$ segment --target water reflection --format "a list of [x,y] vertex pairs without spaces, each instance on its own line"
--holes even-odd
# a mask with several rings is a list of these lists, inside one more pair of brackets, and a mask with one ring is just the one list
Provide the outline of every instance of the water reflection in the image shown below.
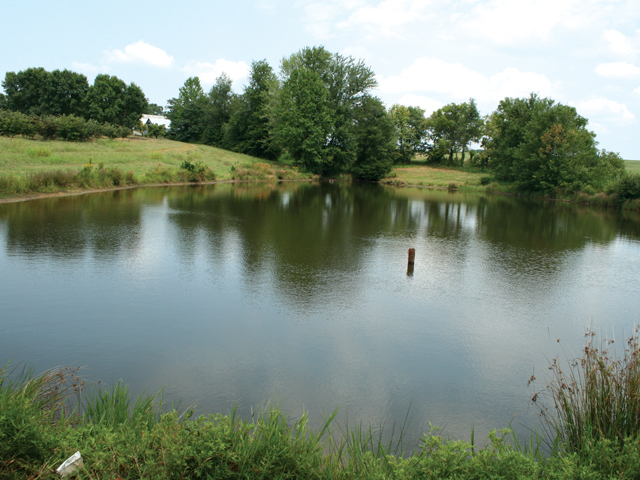
[[[527,409],[527,381],[534,366],[544,366],[544,355],[557,354],[554,334],[579,345],[584,326],[630,331],[640,305],[640,219],[637,214],[556,203],[539,204],[501,196],[481,196],[415,189],[393,189],[372,185],[341,187],[334,184],[256,184],[145,189],[0,205],[0,360],[28,361],[45,368],[60,364],[88,365],[87,375],[94,379],[125,378],[138,391],[167,386],[166,399],[198,400],[200,411],[224,411],[237,402],[244,413],[276,394],[295,415],[304,406],[317,416],[338,406],[353,420],[372,422],[402,420],[411,401],[416,435],[433,423],[447,426],[446,434],[467,438],[472,424],[479,435],[506,424],[516,412],[525,429],[536,420]],[[407,270],[407,249],[416,248],[415,269]]]

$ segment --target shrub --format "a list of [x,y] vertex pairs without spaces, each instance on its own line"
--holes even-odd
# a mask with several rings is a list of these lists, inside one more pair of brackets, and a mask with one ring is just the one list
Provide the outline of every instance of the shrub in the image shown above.
[[640,198],[640,174],[631,173],[620,178],[618,180],[607,187],[607,193],[614,194],[616,195],[620,203],[623,203],[627,200],[631,200]]
[[186,159],[181,164],[180,168],[186,171],[186,175],[180,175],[181,179],[191,182],[198,182],[211,180],[215,180],[215,175],[213,171],[208,167],[202,163],[196,163],[189,161],[191,160]]
[[58,117],[57,122],[58,127],[57,136],[60,139],[68,141],[80,141],[88,139],[88,133],[85,120],[79,117],[72,115]]
[[37,125],[37,121],[35,117],[32,117],[19,112],[12,112],[4,110],[0,110],[0,135],[11,136],[22,135],[32,137],[38,132]]
[[56,117],[50,116],[41,116],[39,121],[38,128],[38,132],[44,140],[53,140],[57,138],[58,125]]
[[480,178],[480,185],[485,186],[489,185],[490,184],[492,180],[491,177],[487,176],[484,176]]
[[113,125],[108,123],[104,123],[101,128],[102,134],[103,135],[111,139],[114,139],[118,137],[118,129],[117,127]]

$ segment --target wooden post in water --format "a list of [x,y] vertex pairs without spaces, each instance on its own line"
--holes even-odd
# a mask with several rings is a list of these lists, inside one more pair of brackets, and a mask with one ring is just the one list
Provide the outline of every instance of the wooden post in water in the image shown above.
[[409,276],[413,275],[414,268],[415,254],[415,249],[411,247],[408,251],[408,262],[407,275]]

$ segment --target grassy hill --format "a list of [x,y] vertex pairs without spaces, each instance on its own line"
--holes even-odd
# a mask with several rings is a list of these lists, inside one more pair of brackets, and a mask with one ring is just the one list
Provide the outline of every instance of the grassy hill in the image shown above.
[[[124,139],[102,139],[86,142],[44,141],[21,138],[0,137],[0,198],[14,198],[38,196],[42,194],[81,191],[128,186],[201,181],[251,180],[308,179],[310,175],[298,172],[296,168],[276,162],[270,162],[246,155],[204,145],[189,144],[162,139],[131,137]],[[192,170],[182,168],[183,162],[188,162]]]
[[138,177],[159,166],[178,168],[185,159],[195,163],[202,163],[211,168],[219,180],[229,180],[232,176],[232,168],[264,161],[256,158],[204,145],[187,144],[163,139],[158,140],[150,138],[132,137],[125,139],[101,139],[89,142],[41,141],[18,138],[0,137],[0,174],[26,175],[38,172],[60,169],[81,169],[88,163],[96,165],[102,164],[109,168],[117,168],[125,172],[132,171]]

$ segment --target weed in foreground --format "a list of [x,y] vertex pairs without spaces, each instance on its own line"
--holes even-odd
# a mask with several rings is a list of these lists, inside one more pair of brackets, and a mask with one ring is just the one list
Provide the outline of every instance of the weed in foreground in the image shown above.
[[581,357],[562,362],[558,357],[552,359],[548,368],[551,372],[548,384],[545,389],[534,394],[532,401],[538,404],[542,418],[550,438],[556,437],[556,445],[575,452],[583,451],[595,443],[605,441],[621,447],[627,440],[640,438],[640,354],[639,327],[626,341],[622,355],[617,354],[614,340],[603,338],[599,340],[594,332],[588,330],[585,335],[587,340]]

